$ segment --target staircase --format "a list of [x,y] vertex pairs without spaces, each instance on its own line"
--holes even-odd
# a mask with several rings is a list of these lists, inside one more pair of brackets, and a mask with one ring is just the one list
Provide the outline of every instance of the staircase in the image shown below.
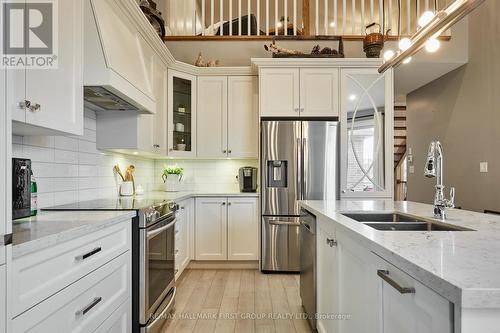
[[394,108],[394,167],[396,168],[401,160],[404,156],[406,152],[407,133],[406,120],[406,106],[396,105]]

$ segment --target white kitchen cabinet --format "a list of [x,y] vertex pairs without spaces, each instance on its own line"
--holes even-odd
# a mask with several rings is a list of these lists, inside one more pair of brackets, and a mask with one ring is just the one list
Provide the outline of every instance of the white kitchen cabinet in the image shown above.
[[75,283],[68,286],[59,292],[13,319],[13,333],[28,332],[93,332],[117,309],[126,301],[131,302],[131,252],[127,251],[102,267],[83,277]]
[[340,182],[342,198],[378,197],[391,198],[393,193],[393,176],[394,170],[393,159],[393,96],[392,69],[380,75],[376,68],[347,68],[341,70],[341,110],[340,114],[341,132],[341,177]]
[[68,133],[78,135],[83,135],[83,4],[84,0],[62,1],[57,3],[57,41],[53,44],[59,46],[56,50],[57,62],[57,68],[51,69],[17,69],[8,71],[8,82],[12,82],[8,88],[8,105],[14,121],[13,130],[16,134],[28,135]]
[[196,133],[197,99],[196,101],[197,91],[196,76],[173,70],[168,70],[168,77],[168,155],[171,157],[196,157]]
[[167,86],[168,76],[167,67],[159,57],[155,57],[154,62],[155,69],[154,74],[154,91],[156,103],[156,109],[154,114],[140,114],[135,111],[106,111],[97,113],[97,149],[111,150],[128,153],[139,152],[144,155],[161,156],[167,156]]
[[329,117],[338,116],[339,104],[339,68],[300,68],[300,117]]
[[227,197],[207,198],[201,197],[196,199],[195,238],[195,260],[227,260]]
[[228,102],[227,137],[228,147],[227,145],[228,156],[236,158],[258,158],[259,147],[258,146],[259,130],[258,107],[258,89],[256,77],[248,76],[232,76],[228,78]]
[[208,158],[227,157],[227,132],[228,125],[227,118],[228,109],[227,98],[228,94],[227,85],[228,80],[226,76],[202,76],[197,79],[198,85],[197,130],[197,157]]
[[[321,228],[317,228],[317,302],[317,313],[326,314],[332,314],[339,313],[337,298],[339,285],[337,271],[337,247],[331,242],[336,240],[336,236]],[[338,327],[338,320],[330,320],[319,316],[317,323],[318,332],[323,333],[335,333],[339,332]]]
[[226,157],[245,158],[258,158],[258,115],[256,107],[256,84],[253,76],[199,76],[198,81],[197,140],[197,157],[204,158],[222,158]]
[[259,73],[260,85],[259,93],[260,95],[260,116],[263,117],[295,117],[299,116],[300,100],[300,77],[299,68],[262,68]]
[[259,231],[258,202],[257,198],[228,198],[227,207],[227,228],[228,260],[258,260],[258,235]]
[[179,202],[179,210],[177,214],[176,231],[175,245],[176,247],[176,254],[175,261],[177,273],[176,274],[176,278],[180,277],[185,268],[187,267],[190,261],[191,228],[190,221],[192,213],[191,210],[191,199],[190,199]]
[[106,319],[106,321],[93,332],[95,333],[128,333],[132,332],[132,304],[130,301],[126,301]]
[[196,198],[195,229],[195,260],[217,260],[221,261],[232,260],[230,261],[258,260],[258,225],[259,221],[258,212],[258,202],[257,198],[251,197],[226,197],[208,198],[201,197]]
[[[381,325],[383,333],[453,333],[453,304],[429,288],[423,285],[419,282],[396,267],[377,256],[372,253],[373,259],[372,263],[376,263],[377,273],[380,274],[378,283],[381,291],[380,300],[382,317]],[[394,286],[387,282],[391,280]],[[399,290],[395,287],[405,288]]]
[[260,116],[265,117],[336,117],[339,113],[339,69],[334,67],[330,68],[262,68],[260,71]]

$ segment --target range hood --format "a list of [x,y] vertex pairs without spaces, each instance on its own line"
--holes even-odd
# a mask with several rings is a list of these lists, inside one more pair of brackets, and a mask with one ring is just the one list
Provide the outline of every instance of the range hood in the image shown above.
[[153,70],[155,54],[140,33],[133,29],[134,25],[125,11],[116,4],[115,0],[85,0],[84,22],[85,26],[84,61],[84,94],[85,106],[96,111],[112,110],[135,111],[141,113],[155,113],[156,105],[153,89]]

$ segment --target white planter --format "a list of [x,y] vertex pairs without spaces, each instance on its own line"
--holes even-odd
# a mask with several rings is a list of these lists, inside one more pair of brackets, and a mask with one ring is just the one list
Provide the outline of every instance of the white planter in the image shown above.
[[175,192],[179,191],[179,187],[181,179],[182,178],[178,175],[171,174],[167,176],[166,179],[164,177],[164,191],[167,192]]

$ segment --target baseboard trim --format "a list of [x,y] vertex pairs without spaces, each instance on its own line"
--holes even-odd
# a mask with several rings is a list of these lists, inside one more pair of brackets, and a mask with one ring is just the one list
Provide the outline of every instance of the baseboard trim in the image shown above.
[[187,268],[190,269],[259,269],[259,261],[191,261]]

